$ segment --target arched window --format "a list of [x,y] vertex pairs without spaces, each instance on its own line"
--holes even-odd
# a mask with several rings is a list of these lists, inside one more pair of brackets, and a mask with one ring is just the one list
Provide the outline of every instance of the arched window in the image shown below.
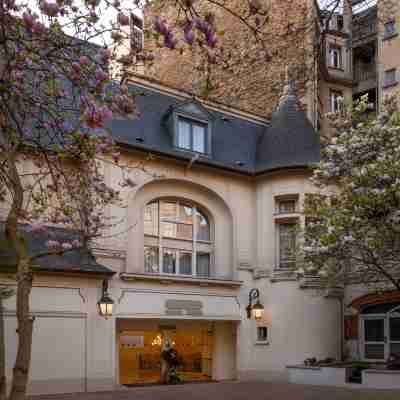
[[197,206],[189,202],[181,200],[158,200],[148,204],[145,208],[144,215],[144,252],[145,272],[159,274],[174,274],[178,275],[208,277],[210,273],[212,253],[212,245],[209,219]]

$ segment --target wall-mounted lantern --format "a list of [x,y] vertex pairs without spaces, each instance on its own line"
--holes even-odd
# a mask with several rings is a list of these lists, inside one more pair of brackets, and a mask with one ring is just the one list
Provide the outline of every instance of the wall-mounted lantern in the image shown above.
[[260,295],[259,289],[253,288],[249,293],[249,303],[247,307],[246,306],[247,314],[247,315],[249,319],[253,316],[256,321],[261,320],[263,316],[264,310],[264,306],[260,303],[259,299]]
[[100,315],[107,319],[112,316],[113,309],[114,303],[113,299],[110,296],[108,292],[108,280],[103,280],[102,295],[101,299],[97,302],[98,311]]

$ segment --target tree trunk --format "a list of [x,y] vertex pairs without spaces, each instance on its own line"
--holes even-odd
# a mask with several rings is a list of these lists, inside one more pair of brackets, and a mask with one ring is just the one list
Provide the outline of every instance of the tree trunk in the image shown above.
[[4,325],[3,304],[3,300],[0,292],[0,400],[5,400],[7,392],[6,391],[6,386],[5,365],[5,332]]
[[30,267],[30,259],[28,255],[25,240],[19,233],[19,220],[23,214],[24,192],[23,186],[18,171],[16,164],[16,152],[5,153],[11,184],[12,200],[11,207],[6,220],[6,236],[16,253],[17,259],[17,277],[16,304],[17,324],[18,344],[16,360],[14,367],[9,400],[25,400],[27,385],[28,381],[31,356],[33,325],[33,319],[30,315],[30,295],[32,287],[32,273]]
[[30,295],[32,287],[32,274],[30,270],[29,258],[23,258],[19,261],[17,277],[17,310],[16,308],[18,327],[17,331],[18,337],[18,347],[16,359],[13,371],[13,378],[11,386],[11,390],[9,400],[25,400],[26,392],[28,382],[31,357],[33,326],[34,319],[30,314],[29,305]]

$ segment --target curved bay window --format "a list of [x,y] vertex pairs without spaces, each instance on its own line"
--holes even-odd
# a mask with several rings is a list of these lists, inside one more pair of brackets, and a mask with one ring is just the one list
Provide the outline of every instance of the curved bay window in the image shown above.
[[145,272],[157,274],[174,274],[178,275],[206,277],[210,277],[212,247],[210,225],[208,218],[199,208],[189,202],[177,200],[158,200],[148,204],[145,208],[144,215],[144,254]]

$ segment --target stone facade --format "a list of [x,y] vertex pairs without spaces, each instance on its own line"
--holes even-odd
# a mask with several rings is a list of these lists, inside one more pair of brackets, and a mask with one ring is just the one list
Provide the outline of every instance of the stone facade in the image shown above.
[[[301,278],[281,265],[278,234],[281,224],[297,222],[303,225],[302,204],[305,194],[315,191],[309,180],[310,173],[307,168],[280,169],[254,176],[175,158],[159,156],[147,163],[146,167],[153,175],[140,170],[135,173],[136,186],[120,192],[127,208],[111,208],[108,212],[124,222],[107,232],[106,239],[96,243],[93,250],[98,262],[115,272],[109,283],[109,293],[115,302],[113,317],[106,320],[98,314],[96,303],[100,300],[103,276],[74,271],[35,274],[31,303],[32,314],[36,317],[34,330],[32,363],[29,388],[30,394],[105,390],[120,388],[125,378],[121,370],[133,369],[136,361],[122,358],[122,337],[134,332],[203,329],[213,335],[213,345],[208,351],[207,370],[213,380],[287,380],[286,365],[300,363],[308,357],[339,359],[341,352],[341,303],[336,294],[324,292],[317,280]],[[210,275],[203,277],[164,273],[162,268],[158,273],[151,273],[145,268],[144,245],[153,239],[145,235],[145,206],[156,199],[177,199],[187,204],[194,204],[207,215],[211,230],[212,263]],[[16,350],[15,297],[6,301],[6,371],[10,379]],[[228,112],[209,102],[201,104],[208,110],[217,110],[231,119],[250,121],[256,125],[265,126],[267,121],[230,108]],[[249,319],[246,310],[251,289],[259,289],[264,312],[261,320]],[[133,165],[146,156],[139,148],[122,150],[120,163]],[[121,170],[110,163],[104,165],[107,183],[114,184],[121,179]],[[177,95],[165,88],[147,83],[148,88],[173,101]],[[278,203],[286,199],[297,202],[293,210],[277,209]],[[168,239],[168,246],[174,246],[172,239]],[[8,285],[14,285],[13,281],[2,281]],[[196,243],[200,248],[209,244]]]

